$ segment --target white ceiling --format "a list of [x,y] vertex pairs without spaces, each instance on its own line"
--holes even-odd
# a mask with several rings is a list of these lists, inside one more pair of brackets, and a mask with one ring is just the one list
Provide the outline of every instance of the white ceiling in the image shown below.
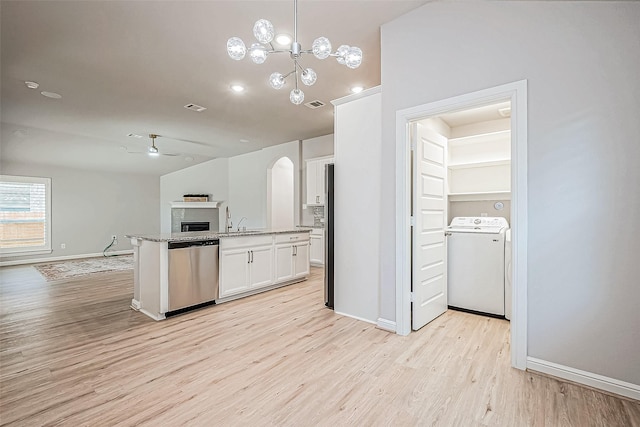
[[[363,66],[353,71],[331,59],[321,61],[307,54],[302,64],[316,70],[319,81],[312,87],[304,86],[305,102],[319,99],[328,105],[314,110],[291,104],[288,98],[291,82],[281,91],[271,89],[266,80],[273,71],[288,72],[294,67],[287,55],[272,55],[260,66],[247,59],[233,62],[226,54],[226,40],[232,36],[239,36],[248,44],[252,43],[252,24],[259,18],[271,19],[277,32],[293,33],[293,1],[12,1],[1,0],[1,153],[3,161],[55,165],[78,168],[145,173],[160,175],[216,157],[227,157],[290,141],[324,135],[333,132],[333,109],[329,101],[348,95],[350,86],[359,84],[367,88],[380,84],[380,25],[416,8],[427,1],[381,0],[357,1],[299,0],[298,39],[304,49],[310,49],[313,38],[327,36],[335,46],[347,44],[361,47],[364,53]],[[181,156],[152,158],[143,154],[128,154],[127,151],[145,151],[150,133],[160,134],[156,144],[161,152],[181,153]],[[243,83],[248,89],[239,96],[228,89],[231,83]],[[183,108],[188,102],[204,106],[208,110],[198,113]],[[40,95],[40,91],[56,92],[64,96],[57,101]],[[24,81],[37,81],[41,86],[35,90],[26,87]],[[143,140],[127,137],[129,133],[144,135]]]

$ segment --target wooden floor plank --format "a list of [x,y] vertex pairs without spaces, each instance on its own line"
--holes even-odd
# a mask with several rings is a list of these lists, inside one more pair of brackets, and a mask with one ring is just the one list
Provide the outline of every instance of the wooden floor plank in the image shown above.
[[310,280],[250,297],[194,311],[158,322],[130,309],[133,273],[115,272],[47,283],[32,266],[2,267],[0,272],[0,425],[79,425],[302,426],[425,426],[640,426],[640,403],[607,395],[593,390],[510,367],[509,322],[450,310],[421,330],[405,338],[377,329],[373,325],[338,315],[323,306],[323,269],[313,268]]

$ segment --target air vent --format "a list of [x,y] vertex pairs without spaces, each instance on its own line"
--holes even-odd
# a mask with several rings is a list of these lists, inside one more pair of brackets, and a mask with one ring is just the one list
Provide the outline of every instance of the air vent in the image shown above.
[[131,133],[127,134],[128,137],[137,138],[143,138],[143,136],[137,134]]
[[316,100],[303,104],[309,108],[314,109],[319,108],[325,105],[326,104],[319,100]]
[[206,107],[204,107],[194,104],[188,104],[183,107],[185,108],[193,111],[200,112],[206,110]]

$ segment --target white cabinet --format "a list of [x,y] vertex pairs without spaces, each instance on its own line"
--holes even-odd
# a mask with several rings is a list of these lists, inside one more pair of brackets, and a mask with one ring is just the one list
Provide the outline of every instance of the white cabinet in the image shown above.
[[221,240],[220,251],[220,272],[219,297],[222,298],[271,285],[273,281],[273,236],[262,236],[260,237],[240,237]]
[[288,234],[276,235],[275,250],[275,282],[278,283],[306,276],[308,275],[310,270],[309,255],[309,235],[305,233],[298,233],[294,234]]
[[324,205],[325,201],[325,165],[335,162],[332,157],[327,157],[325,158],[321,158],[311,159],[306,161],[306,205]]
[[320,228],[321,229],[313,229],[310,236],[310,245],[309,249],[310,255],[310,264],[320,266],[324,265],[324,255],[325,251],[324,244],[324,229]]

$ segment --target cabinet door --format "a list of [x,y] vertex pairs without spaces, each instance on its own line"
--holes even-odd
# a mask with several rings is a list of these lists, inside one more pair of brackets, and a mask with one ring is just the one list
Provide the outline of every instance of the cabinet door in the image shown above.
[[220,298],[239,293],[249,290],[249,268],[250,254],[248,250],[244,249],[237,249],[233,250],[224,250],[220,251],[220,273],[219,294]]
[[314,205],[318,204],[317,193],[317,177],[318,161],[307,161],[306,164],[307,171],[306,172],[306,203],[309,205]]
[[310,246],[309,250],[310,254],[310,263],[317,265],[324,265],[324,244],[323,240],[324,240],[322,235],[316,235],[312,234],[310,237]]
[[266,246],[264,247],[259,247],[251,248],[250,279],[250,288],[257,288],[267,286],[273,283],[273,246]]
[[306,276],[310,273],[309,252],[309,242],[303,243],[296,243],[294,246],[294,254],[293,258],[294,270],[294,277],[299,277]]
[[317,204],[324,205],[325,201],[324,202],[325,196],[325,182],[324,184],[325,176],[325,166],[329,160],[319,160],[316,166],[316,196]]
[[281,245],[275,247],[275,281],[276,283],[285,281],[293,278],[293,245]]

